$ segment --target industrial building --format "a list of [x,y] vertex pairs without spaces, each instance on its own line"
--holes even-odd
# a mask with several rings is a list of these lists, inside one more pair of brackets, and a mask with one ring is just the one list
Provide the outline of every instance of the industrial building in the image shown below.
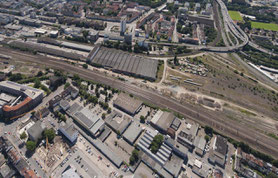
[[124,131],[125,133],[125,131],[130,124],[132,119],[131,118],[127,116],[123,116],[120,112],[115,111],[114,110],[111,114],[106,117],[105,122],[108,126],[116,132],[119,132],[120,136]]
[[35,141],[33,142],[37,142],[40,139],[42,138],[42,134],[43,132],[46,128],[45,124],[41,121],[37,121],[34,125],[27,130],[28,135],[30,140]]
[[103,67],[111,70],[117,73],[121,73],[123,74],[141,78],[153,81],[156,79],[157,68],[158,66],[158,61],[156,60],[149,59],[145,57],[132,54],[118,50],[112,49],[107,48],[99,46],[96,46],[90,53],[87,59],[87,62],[95,66],[99,67]]
[[69,52],[67,52],[61,49],[56,49],[40,45],[39,43],[28,42],[22,41],[12,41],[8,44],[15,48],[21,49],[30,50],[34,51],[51,55],[59,57],[68,58],[66,59],[80,60],[84,60],[85,58],[83,55],[75,53]]
[[191,152],[195,148],[194,141],[196,137],[198,132],[199,126],[198,124],[193,124],[187,123],[186,128],[180,131],[177,137],[177,141],[188,148]]
[[142,106],[143,102],[132,97],[124,93],[120,93],[116,100],[113,101],[113,106],[123,111],[132,116],[133,116],[137,113],[138,113]]
[[163,143],[159,149],[156,154],[152,153],[150,149],[149,150],[152,140],[153,142],[154,137],[159,133],[157,131],[149,129],[147,129],[144,133],[144,134],[140,139],[137,145],[144,153],[150,157],[157,163],[162,166],[168,161],[172,151],[172,149],[164,143]]
[[82,109],[78,111],[73,114],[71,114],[72,118],[82,126],[88,131],[95,137],[97,137],[104,129],[105,123],[100,117],[93,113],[88,109],[86,108],[82,108]]
[[204,24],[211,27],[214,27],[214,20],[210,17],[212,16],[200,15],[188,15],[188,20],[193,22],[195,21],[201,24]]
[[0,106],[1,110],[0,112],[3,116],[5,118],[11,118],[19,116],[29,111],[38,105],[42,101],[44,94],[45,93],[41,90],[9,81],[4,81],[0,82]]
[[72,144],[76,143],[78,136],[78,131],[74,126],[73,124],[67,124],[59,128],[59,130]]
[[134,144],[142,132],[143,131],[139,124],[135,122],[132,122],[126,130],[123,135],[123,137],[126,141],[132,145]]
[[202,137],[198,136],[199,137],[196,137],[194,141],[195,149],[195,153],[200,156],[203,156],[205,149],[206,144],[206,140]]
[[159,110],[153,117],[151,121],[151,125],[156,129],[161,132],[161,133],[170,135],[173,138],[175,138],[175,132],[177,131],[181,124],[181,121],[177,118],[175,117],[173,113],[165,112]]
[[208,159],[210,163],[220,165],[218,166],[225,167],[226,159],[226,155],[228,151],[227,139],[223,137],[218,135],[213,141],[213,146],[209,153],[209,157]]

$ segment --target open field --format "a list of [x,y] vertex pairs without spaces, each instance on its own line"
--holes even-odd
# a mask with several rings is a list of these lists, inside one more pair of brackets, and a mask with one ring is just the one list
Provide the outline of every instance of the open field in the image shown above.
[[267,30],[278,31],[278,26],[277,24],[269,23],[255,22],[251,22],[251,27],[254,28]]
[[238,11],[228,11],[229,15],[231,16],[232,20],[239,21],[243,21],[243,19]]
[[[277,111],[275,110],[277,103],[277,99],[278,94],[265,88],[247,77],[248,73],[242,68],[235,64],[233,60],[227,61],[219,57],[217,58],[210,55],[197,57],[206,67],[209,71],[207,77],[192,74],[179,71],[179,66],[174,69],[176,70],[171,69],[167,70],[167,83],[170,85],[177,85],[191,92],[204,94],[224,101],[231,102],[231,105],[235,104],[239,107],[229,107],[227,104],[223,106],[222,114],[226,116],[227,119],[236,121],[257,129],[260,130],[264,130],[271,133],[278,133],[274,125],[278,125]],[[197,86],[186,84],[179,82],[188,78],[192,79],[194,82],[202,84],[202,86]],[[187,95],[186,95],[181,99],[189,101],[197,101],[197,97]],[[170,75],[181,78],[177,81],[171,80]]]

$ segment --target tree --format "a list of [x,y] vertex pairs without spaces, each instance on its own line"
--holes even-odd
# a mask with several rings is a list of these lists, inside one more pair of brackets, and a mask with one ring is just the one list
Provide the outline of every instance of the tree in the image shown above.
[[[18,81],[23,79],[25,77],[21,74],[19,73],[13,74],[11,73],[8,75],[9,79],[9,80],[14,81]],[[10,76],[9,77],[9,75],[10,75]]]
[[21,137],[19,138],[23,140],[27,138],[27,136],[26,132],[24,132],[19,136]]
[[83,68],[88,69],[88,64],[83,64],[83,66],[82,64]]
[[271,172],[265,177],[268,178],[278,178],[277,174],[276,176],[273,172]]
[[206,136],[204,137],[207,142],[211,139],[210,138],[208,135],[204,135]]
[[51,142],[53,141],[56,135],[54,129],[50,128],[52,129],[46,129],[43,133],[44,138],[48,138],[48,141]]
[[140,117],[140,121],[141,123],[145,123],[145,119],[146,119],[142,114]]
[[82,32],[84,39],[88,39],[87,38],[89,34],[89,31],[87,30],[86,30],[82,31]]
[[104,112],[102,115],[102,119],[105,119],[106,116]]
[[174,59],[174,63],[176,66],[180,64],[179,63],[177,56],[175,55]]
[[34,80],[34,88],[40,88],[41,84],[40,80],[37,78]]
[[108,112],[109,115],[111,112],[111,108],[109,107],[107,112]]
[[139,150],[135,149],[132,151],[132,154],[129,160],[130,165],[134,165],[139,159]]
[[40,70],[37,74],[38,77],[42,76],[43,74],[42,70],[41,72]]
[[36,143],[32,141],[28,141],[27,140],[26,145],[27,150],[32,151],[34,151],[36,148]]
[[150,146],[152,153],[154,153],[155,154],[158,150],[162,144],[163,143],[163,139],[164,139],[163,135],[159,134],[157,135],[156,135],[151,143],[151,146]]
[[213,129],[211,127],[207,126],[205,126],[205,133],[210,136],[212,136],[213,132]]
[[68,88],[70,85],[71,84],[67,82],[64,87],[64,89]]
[[74,74],[73,79],[73,80],[77,81],[75,80],[80,80],[80,78],[78,74]]
[[276,167],[278,167],[278,160],[275,160],[271,163]]

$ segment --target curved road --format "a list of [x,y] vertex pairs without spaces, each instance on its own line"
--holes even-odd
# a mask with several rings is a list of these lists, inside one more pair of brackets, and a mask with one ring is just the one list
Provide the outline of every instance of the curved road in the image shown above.
[[32,62],[48,66],[52,68],[63,70],[69,73],[74,74],[78,74],[80,77],[104,84],[132,94],[143,100],[161,107],[170,109],[181,114],[185,117],[198,122],[203,125],[208,125],[212,127],[221,134],[226,135],[232,138],[246,142],[251,146],[256,149],[273,156],[273,157],[278,158],[278,144],[277,140],[269,137],[264,134],[259,132],[240,123],[226,118],[220,115],[218,112],[210,111],[197,105],[193,105],[186,103],[181,104],[177,101],[159,94],[155,91],[146,90],[130,84],[111,78],[107,77],[101,73],[93,71],[69,64],[55,59],[37,55],[31,55],[31,54],[6,48],[0,48],[0,53],[11,56],[14,60],[15,59],[28,62]]

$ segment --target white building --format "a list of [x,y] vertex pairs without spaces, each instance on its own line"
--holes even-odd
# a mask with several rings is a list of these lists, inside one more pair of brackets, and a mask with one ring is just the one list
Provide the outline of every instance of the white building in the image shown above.
[[126,30],[126,17],[124,17],[121,19],[120,28],[120,34],[123,35],[124,35],[124,34]]
[[78,136],[78,132],[76,128],[75,128],[73,124],[67,124],[64,126],[59,128],[59,131],[72,143],[76,143]]

